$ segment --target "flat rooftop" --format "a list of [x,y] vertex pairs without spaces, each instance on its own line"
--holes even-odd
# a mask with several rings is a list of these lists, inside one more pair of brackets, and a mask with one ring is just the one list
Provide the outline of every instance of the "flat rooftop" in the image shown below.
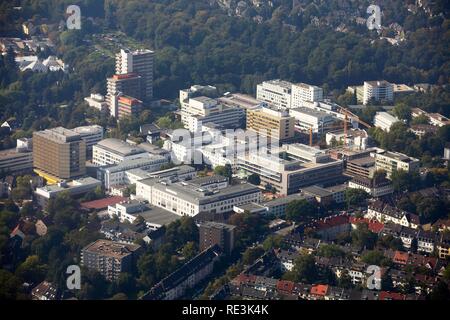
[[152,207],[148,207],[149,209],[142,212],[136,213],[136,215],[142,216],[142,217],[146,222],[147,223],[160,226],[168,225],[173,222],[178,220],[181,219],[181,216],[168,211],[158,207],[150,206]]
[[139,245],[131,244],[125,244],[102,239],[94,242],[85,247],[83,251],[100,254],[104,256],[120,259],[131,254],[135,251],[141,247]]
[[333,193],[328,190],[315,185],[308,187],[301,188],[302,192],[313,195],[314,196],[325,197],[333,195],[331,194]]
[[246,183],[230,186],[226,188],[212,191],[208,191],[204,189],[199,188],[194,184],[189,184],[189,182],[178,182],[173,184],[161,183],[157,183],[152,187],[165,192],[167,192],[186,201],[193,202],[200,204],[205,204],[228,199],[232,197],[254,193],[260,191],[257,187]]
[[93,147],[99,147],[109,151],[113,153],[119,154],[123,156],[135,155],[136,154],[145,153],[145,150],[136,146],[134,146],[124,141],[117,139],[112,138],[108,138],[108,139],[101,140],[98,144]]
[[101,185],[101,181],[98,180],[91,177],[88,177],[84,178],[78,179],[67,183],[65,187],[65,185],[60,183],[58,184],[49,185],[39,188],[38,189],[48,192],[58,192],[84,186],[95,185]]
[[291,84],[290,82],[278,79],[274,79],[272,80],[264,81],[263,84],[268,84],[280,86],[286,89],[288,89],[290,90],[292,86],[292,82]]
[[11,158],[15,158],[21,156],[29,156],[33,154],[30,152],[16,152],[18,151],[14,148],[15,149],[1,150],[0,153],[0,160],[5,160]]
[[311,116],[323,118],[328,117],[332,118],[333,116],[325,112],[316,110],[311,108],[304,107],[300,107],[298,108],[294,108],[289,110],[290,112],[292,111],[302,113]]
[[49,140],[51,140],[57,142],[70,142],[74,141],[81,140],[81,135],[73,130],[72,130],[61,127],[56,127],[58,128],[49,129],[42,131],[34,132],[34,135],[41,136]]
[[103,132],[103,127],[102,127],[98,125],[93,125],[91,126],[84,126],[78,127],[73,129],[73,131],[81,135],[88,134],[96,134],[102,132]]
[[418,161],[418,159],[412,158],[400,153],[388,151],[386,151],[382,153],[379,154],[398,160],[404,162],[409,162]]
[[286,205],[293,201],[298,200],[308,199],[312,198],[311,196],[299,193],[297,194],[293,194],[285,197],[279,198],[263,203],[261,204],[263,205],[270,208],[270,207],[274,207],[282,205]]
[[354,164],[358,166],[365,167],[370,167],[375,165],[375,159],[372,157],[368,156],[368,157],[359,158],[348,161],[348,163],[350,163]]

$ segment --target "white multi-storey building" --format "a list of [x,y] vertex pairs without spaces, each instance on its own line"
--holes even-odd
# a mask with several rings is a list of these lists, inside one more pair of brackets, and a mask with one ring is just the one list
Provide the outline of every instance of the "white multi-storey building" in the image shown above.
[[307,131],[311,130],[317,134],[322,134],[329,130],[331,130],[338,120],[332,115],[321,111],[317,111],[313,109],[305,107],[300,107],[298,108],[294,108],[289,110],[289,115],[295,118],[296,128],[302,131]]
[[375,127],[381,128],[383,130],[387,132],[389,132],[392,125],[400,121],[398,118],[386,112],[377,112],[374,118],[374,123]]
[[118,185],[123,185],[136,183],[136,179],[140,178],[134,178],[132,171],[134,169],[140,169],[150,173],[156,171],[160,170],[162,165],[169,163],[166,158],[161,156],[154,156],[150,157],[147,153],[147,156],[145,157],[129,160],[124,161],[117,165],[101,168],[97,172],[97,178],[102,181],[104,186],[108,191],[112,187]]
[[317,86],[309,85],[304,83],[292,84],[291,99],[291,108],[296,108],[303,107],[303,103],[307,101],[310,102],[317,102],[323,100],[323,89]]
[[93,125],[91,126],[84,126],[75,128],[72,130],[79,134],[86,144],[86,153],[87,157],[88,157],[92,156],[93,148],[93,146],[100,142],[103,139],[104,135],[104,128],[98,125]]
[[364,82],[363,97],[363,105],[367,105],[372,99],[376,101],[388,102],[392,102],[394,97],[394,85],[388,82],[383,80],[384,81],[368,81]]
[[101,141],[97,144],[93,146],[93,164],[99,166],[118,164],[124,161],[134,160],[135,159],[148,157],[148,153],[144,150],[140,148],[127,143],[121,140],[117,139],[109,138]]
[[244,127],[245,117],[245,110],[237,106],[231,107],[220,104],[214,99],[204,96],[199,96],[201,97],[190,98],[188,103],[184,102],[182,107],[181,114],[183,124],[189,131],[194,132],[202,131],[202,127],[204,124],[211,123],[224,128],[235,129]]
[[84,99],[88,104],[91,107],[103,112],[107,110],[108,104],[104,96],[100,94],[92,94],[88,97],[84,98]]
[[393,172],[397,170],[402,170],[407,172],[411,172],[418,171],[420,167],[420,163],[419,159],[413,158],[401,153],[394,152],[388,151],[378,152],[371,154],[375,159],[375,166],[376,170],[382,170],[386,172],[389,178]]
[[257,99],[271,104],[280,109],[287,109],[291,108],[291,99],[292,83],[277,79],[275,80],[266,81],[261,84],[257,85]]
[[190,181],[171,183],[167,181],[159,181],[157,182],[153,179],[139,181],[136,189],[138,198],[148,201],[153,205],[182,216],[194,216],[200,213],[217,213],[232,212],[234,206],[250,203],[257,203],[261,202],[262,195],[260,190],[255,186],[245,183],[231,186],[227,186],[223,182],[223,177],[214,177],[201,178]]

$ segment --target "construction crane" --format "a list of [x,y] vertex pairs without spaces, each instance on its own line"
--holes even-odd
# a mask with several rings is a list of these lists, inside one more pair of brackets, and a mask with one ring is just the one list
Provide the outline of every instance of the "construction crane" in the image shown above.
[[[369,128],[373,127],[371,125],[363,121],[357,116],[346,109],[342,108],[338,111],[345,116],[343,123],[333,126],[327,127],[327,129],[344,129],[344,142],[346,146],[347,144],[348,130],[348,125],[349,121],[354,121],[368,128]],[[309,130],[309,143],[311,147],[313,144],[313,130],[311,127]]]

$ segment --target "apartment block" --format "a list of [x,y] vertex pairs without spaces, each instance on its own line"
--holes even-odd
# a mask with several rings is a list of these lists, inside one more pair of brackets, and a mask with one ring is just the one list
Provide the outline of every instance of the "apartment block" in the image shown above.
[[137,51],[124,50],[122,49],[116,56],[116,74],[125,74],[134,73],[142,77],[142,90],[143,94],[142,97],[137,97],[147,102],[153,100],[153,79],[154,57],[154,52],[150,50],[135,50]]
[[216,245],[202,252],[175,271],[155,285],[151,290],[145,293],[142,299],[145,300],[173,300],[180,299],[185,294],[187,290],[193,288],[207,277],[213,272],[215,263],[219,258],[222,253],[219,247]]
[[141,99],[144,97],[143,86],[143,77],[135,73],[127,73],[125,74],[116,74],[111,77],[107,79],[107,93],[106,100],[109,106],[110,110],[110,114],[114,117],[118,117],[118,97],[121,95],[125,95],[133,97],[137,99]]
[[83,248],[81,252],[81,265],[89,269],[95,270],[102,274],[107,280],[112,281],[117,280],[122,272],[131,272],[133,266],[136,262],[137,257],[141,250],[141,246],[133,244],[127,244],[105,240],[98,240]]
[[86,168],[85,164],[86,158],[86,143],[77,132],[60,127],[33,133],[33,164],[38,173],[46,178],[54,180],[64,180],[77,178],[86,174]]
[[119,96],[118,99],[118,115],[119,119],[125,117],[138,117],[141,112],[143,108],[143,103],[142,101],[137,99],[130,96]]
[[200,251],[203,251],[217,244],[221,249],[221,250],[227,254],[231,254],[234,247],[235,233],[236,226],[231,225],[222,223],[212,222],[205,222],[200,225],[199,230],[199,243]]

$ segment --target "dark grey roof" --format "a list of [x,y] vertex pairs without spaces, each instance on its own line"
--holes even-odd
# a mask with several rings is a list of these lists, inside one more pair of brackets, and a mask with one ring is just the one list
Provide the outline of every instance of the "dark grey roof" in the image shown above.
[[261,192],[257,187],[250,184],[245,183],[237,185],[229,186],[226,188],[213,191],[192,188],[193,185],[186,182],[179,183],[169,184],[157,183],[152,187],[163,192],[169,191],[176,194],[177,197],[187,201],[196,203],[200,205],[225,200],[239,196],[241,196]]

